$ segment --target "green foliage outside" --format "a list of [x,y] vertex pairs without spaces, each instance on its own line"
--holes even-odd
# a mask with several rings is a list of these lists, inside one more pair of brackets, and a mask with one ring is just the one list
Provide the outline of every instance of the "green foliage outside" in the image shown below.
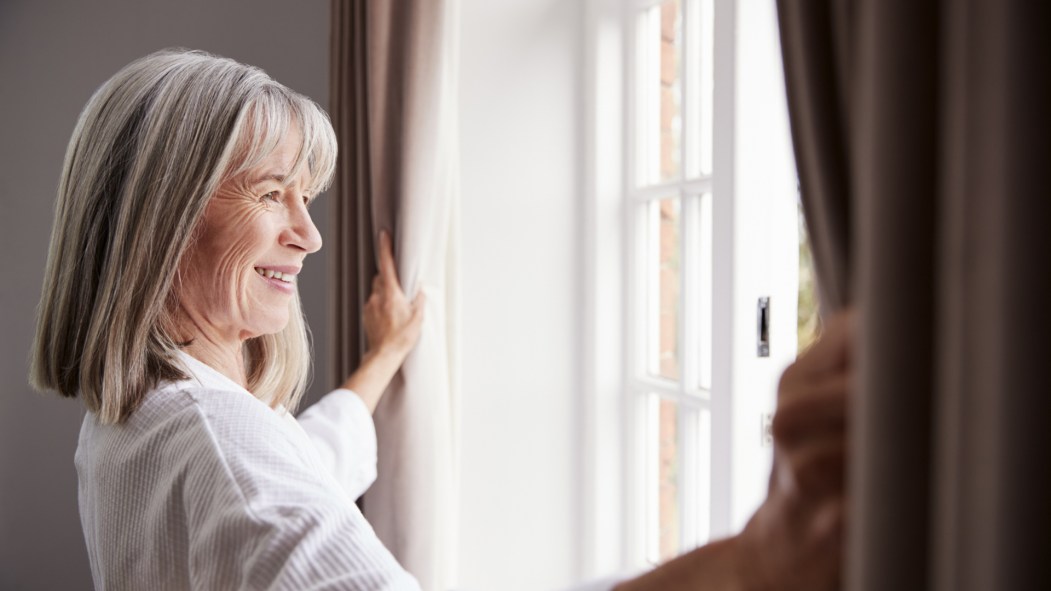
[[801,354],[809,348],[817,338],[820,333],[820,323],[819,306],[813,258],[805,220],[800,203],[798,211],[799,235],[799,273],[797,319],[797,353]]

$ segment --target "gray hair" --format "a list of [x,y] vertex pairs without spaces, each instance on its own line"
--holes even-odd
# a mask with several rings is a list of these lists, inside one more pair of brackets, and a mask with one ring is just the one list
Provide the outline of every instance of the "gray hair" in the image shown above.
[[[163,50],[129,64],[100,87],[81,113],[68,147],[61,178],[32,355],[30,382],[38,389],[81,398],[103,423],[117,423],[127,418],[160,381],[187,378],[176,358],[172,313],[177,304],[173,284],[179,262],[191,244],[207,203],[223,183],[236,178],[268,157],[294,125],[302,134],[302,147],[289,179],[306,167],[314,195],[329,186],[335,167],[336,139],[326,113],[311,100],[280,85],[259,69],[197,51]],[[294,409],[307,385],[311,366],[309,337],[297,294],[291,301],[290,321],[283,331],[247,340],[243,349],[249,390],[266,404]]]

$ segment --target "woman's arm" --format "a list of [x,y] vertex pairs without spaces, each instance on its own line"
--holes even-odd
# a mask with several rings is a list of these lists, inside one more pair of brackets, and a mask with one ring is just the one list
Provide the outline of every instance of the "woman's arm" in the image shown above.
[[341,389],[331,392],[298,416],[296,420],[310,438],[321,462],[337,480],[351,498],[359,498],[377,479],[377,438],[371,414],[364,401],[353,392]]
[[616,586],[613,591],[749,591],[758,588],[748,580],[748,565],[742,562],[743,553],[737,536],[710,543],[674,559],[635,579]]
[[373,280],[373,291],[364,309],[363,317],[369,348],[359,368],[343,383],[341,388],[329,394],[299,415],[298,421],[313,442],[321,460],[353,499],[359,496],[374,482],[377,475],[377,446],[375,430],[371,416],[388,385],[419,338],[425,300],[422,291],[411,304],[402,290],[397,277],[389,236],[381,232],[379,248],[379,275]]

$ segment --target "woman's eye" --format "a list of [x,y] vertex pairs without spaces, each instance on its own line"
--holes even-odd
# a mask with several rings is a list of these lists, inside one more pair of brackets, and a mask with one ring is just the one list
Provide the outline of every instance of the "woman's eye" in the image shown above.
[[260,198],[263,201],[278,201],[280,195],[280,191],[272,191],[267,193]]

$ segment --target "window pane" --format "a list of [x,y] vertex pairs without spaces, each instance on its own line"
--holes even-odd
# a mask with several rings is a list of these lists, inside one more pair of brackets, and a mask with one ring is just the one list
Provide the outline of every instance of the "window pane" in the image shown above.
[[686,413],[686,420],[681,423],[686,427],[683,436],[682,465],[687,466],[682,475],[681,496],[690,501],[682,504],[684,530],[682,534],[682,551],[684,552],[708,542],[710,538],[711,448],[711,412],[705,408],[691,409],[682,408],[682,412]]
[[689,178],[712,175],[713,117],[714,55],[713,0],[689,0],[686,13],[686,49],[687,69],[686,73],[687,93],[687,158],[686,173]]
[[705,193],[700,196],[699,214],[697,224],[697,238],[692,259],[697,273],[696,285],[698,292],[695,297],[698,307],[697,338],[699,359],[698,360],[698,387],[710,391],[712,375],[712,336],[713,248],[712,197],[710,193]]
[[681,309],[680,311],[682,277],[680,254],[680,200],[676,198],[667,198],[648,203],[647,232],[648,236],[647,263],[648,270],[647,286],[647,371],[651,375],[677,381],[680,377]]
[[680,178],[682,154],[682,79],[681,62],[683,34],[681,0],[669,0],[644,11],[641,16],[637,34],[637,126],[639,163],[637,183],[642,186]]
[[649,556],[650,561],[656,563],[665,561],[679,554],[681,547],[679,418],[678,405],[672,401],[661,399],[656,394],[650,394],[651,425],[656,428],[651,432],[651,437],[656,437],[655,457],[650,460],[655,470],[651,473],[652,479],[653,502],[651,516],[656,518],[651,523],[652,532]]

